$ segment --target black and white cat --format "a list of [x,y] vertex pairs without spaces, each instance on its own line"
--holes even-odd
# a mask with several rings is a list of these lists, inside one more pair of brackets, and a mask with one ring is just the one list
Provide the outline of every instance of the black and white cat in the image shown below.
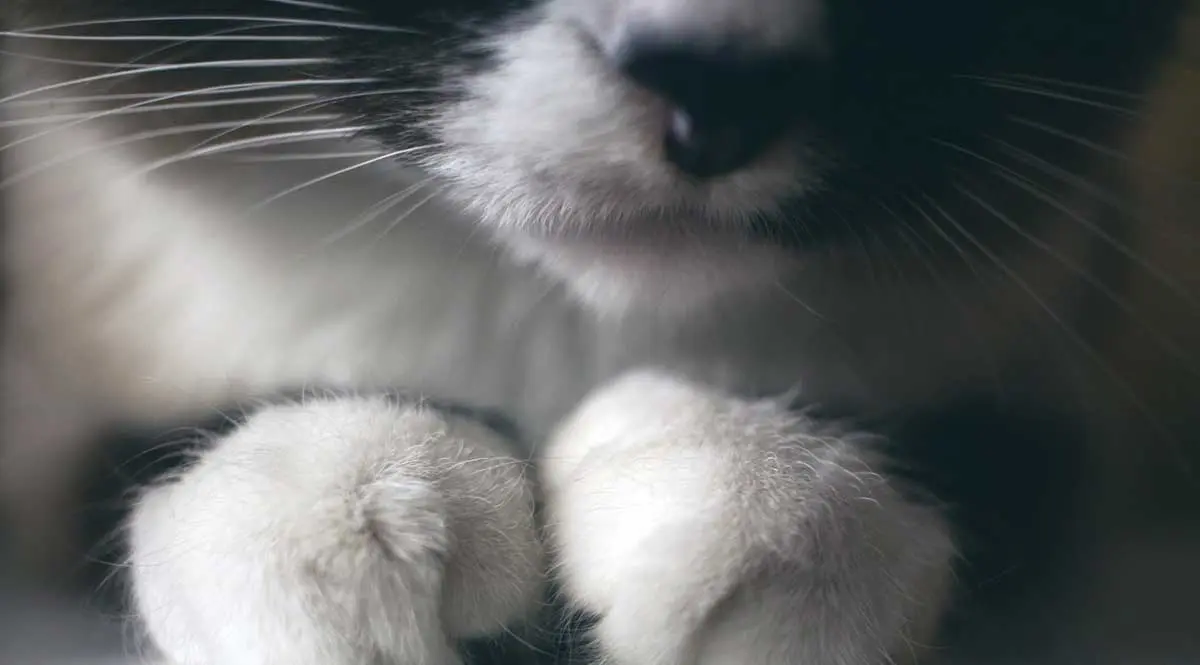
[[[860,665],[958,656],[956,635],[996,632],[988,656],[1020,662],[1071,642],[1079,660],[1098,663],[1049,589],[1070,586],[1100,604],[1121,544],[1196,514],[1192,477],[1200,336],[1194,225],[1195,115],[1200,108],[1186,0],[410,0],[6,0],[0,93],[7,297],[2,478],[20,553],[55,564],[72,537],[59,520],[95,433],[116,425],[173,426],[220,411],[230,422],[201,440],[183,469],[141,493],[129,522],[131,596],[153,645],[172,665],[458,664],[464,639],[505,633],[535,617],[551,583],[569,608],[594,616],[592,656],[619,665]],[[515,433],[454,406],[486,407],[513,420]],[[1195,587],[1195,571],[1181,570],[1164,589]],[[1017,641],[1016,615],[1044,639]]]

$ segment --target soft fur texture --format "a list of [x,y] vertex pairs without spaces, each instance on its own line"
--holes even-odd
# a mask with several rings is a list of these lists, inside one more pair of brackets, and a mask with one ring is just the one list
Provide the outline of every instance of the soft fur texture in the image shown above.
[[[399,2],[9,0],[1,9],[0,94],[7,295],[0,485],[18,556],[56,574],[78,544],[69,515],[84,460],[100,431],[126,425],[170,428],[221,412],[231,421],[190,446],[182,467],[138,492],[127,526],[132,601],[151,648],[174,665],[454,665],[469,639],[503,634],[536,619],[547,587],[572,611],[592,616],[590,657],[619,665],[863,665],[971,657],[964,635],[990,656],[1024,663],[1070,644],[1085,661],[1092,656],[1050,594],[1101,599],[1122,575],[1184,598],[1197,576],[1185,565],[1165,584],[1120,564],[1115,544],[1174,530],[1200,506],[1193,478],[1200,329],[1195,255],[1193,18],[1185,0],[571,0]],[[688,131],[740,139],[727,172],[691,176],[672,141]],[[503,432],[448,402],[498,410],[518,426]],[[1182,634],[1162,622],[1160,646]]]
[[[456,663],[453,639],[491,633],[529,613],[539,597],[544,562],[533,519],[533,495],[522,466],[496,435],[471,422],[455,422],[421,406],[396,406],[380,398],[319,399],[267,409],[253,416],[176,481],[147,495],[131,530],[136,608],[168,656],[177,663],[354,663],[373,662]],[[214,578],[212,566],[219,561],[222,573]],[[216,510],[194,508],[200,505],[229,507]]]

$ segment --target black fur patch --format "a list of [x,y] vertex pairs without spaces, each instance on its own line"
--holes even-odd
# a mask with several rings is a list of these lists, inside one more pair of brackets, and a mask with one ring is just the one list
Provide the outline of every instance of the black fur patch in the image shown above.
[[893,465],[891,472],[936,497],[951,520],[961,555],[957,571],[957,602],[947,618],[941,640],[957,662],[972,662],[981,655],[1000,662],[1023,662],[1017,655],[1056,636],[1053,599],[1065,597],[1056,591],[1073,582],[1072,568],[1083,554],[1088,525],[1079,522],[1086,460],[1084,434],[1069,420],[1054,413],[978,395],[962,397],[959,401],[882,428],[888,435],[887,449]]

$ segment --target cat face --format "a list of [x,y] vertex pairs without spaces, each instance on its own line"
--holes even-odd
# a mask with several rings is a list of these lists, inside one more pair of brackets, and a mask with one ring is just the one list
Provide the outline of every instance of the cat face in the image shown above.
[[[788,225],[793,203],[830,193],[859,194],[941,187],[951,167],[964,167],[964,151],[1012,134],[1013,116],[1025,112],[1049,125],[1073,111],[1072,131],[1113,119],[1052,106],[1051,81],[1129,90],[1139,86],[1153,57],[1169,44],[1171,20],[1180,3],[1169,0],[985,0],[981,2],[850,0],[556,0],[543,4],[457,0],[449,3],[356,3],[369,17],[420,34],[360,40],[337,54],[355,67],[373,68],[389,84],[434,90],[426,93],[397,92],[368,104],[368,115],[385,123],[376,135],[406,147],[431,144],[426,162],[455,182],[491,223],[528,232],[637,235],[675,226],[695,231],[707,226],[742,227],[755,220]],[[809,230],[823,236],[834,226],[811,220]]]
[[718,292],[773,279],[788,266],[876,238],[955,236],[965,251],[1003,251],[1001,227],[1018,218],[1035,234],[1047,207],[1013,184],[1039,169],[1037,186],[1052,198],[1063,181],[1052,173],[1084,174],[1097,151],[1136,123],[1136,97],[1169,45],[1186,0],[514,0],[344,0],[334,3],[269,0],[217,2],[129,0],[100,11],[95,4],[60,0],[90,17],[183,14],[290,17],[322,37],[314,42],[252,46],[321,60],[305,73],[356,81],[338,89],[336,104],[401,161],[417,164],[446,182],[446,192],[506,244],[570,281],[610,284],[671,277],[687,282],[720,271]]
[[1135,117],[1112,110],[1136,95],[1171,42],[1171,28],[1184,3],[1173,0],[824,0],[553,0],[542,4],[459,0],[447,3],[355,3],[368,17],[417,32],[344,45],[337,57],[357,74],[369,69],[398,93],[373,98],[356,108],[382,125],[374,134],[452,183],[451,191],[499,236],[570,277],[586,266],[615,265],[603,278],[617,279],[659,259],[688,268],[687,244],[712,257],[736,244],[746,272],[754,265],[776,265],[873,236],[895,235],[932,222],[995,249],[998,221],[989,201],[1006,198],[1003,217],[1035,220],[1032,202],[1000,187],[1040,161],[1068,173],[1083,173],[1095,156],[1086,143],[1106,144],[1130,127]]

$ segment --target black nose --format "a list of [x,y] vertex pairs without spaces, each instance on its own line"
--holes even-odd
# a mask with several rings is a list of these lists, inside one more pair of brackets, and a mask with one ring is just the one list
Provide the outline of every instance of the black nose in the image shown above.
[[803,64],[792,58],[756,56],[720,48],[702,48],[675,40],[641,38],[628,41],[617,53],[617,62],[624,75],[668,101],[673,107],[671,120],[666,130],[665,156],[682,171],[696,177],[709,178],[730,173],[749,164],[785,132],[793,116],[792,99],[797,91]]

